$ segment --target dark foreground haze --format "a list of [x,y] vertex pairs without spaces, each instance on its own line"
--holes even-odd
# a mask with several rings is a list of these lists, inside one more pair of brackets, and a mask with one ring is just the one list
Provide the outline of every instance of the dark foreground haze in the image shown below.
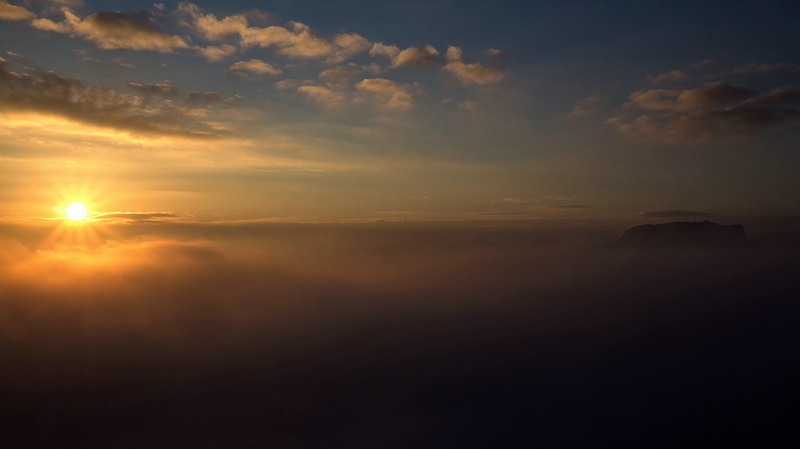
[[800,254],[792,220],[744,223],[750,245],[734,247],[640,249],[613,245],[633,223],[574,222],[431,224],[248,224],[214,225],[147,223],[107,226],[93,244],[72,246],[47,239],[53,229],[33,226],[3,226],[0,238],[0,448],[266,448],[679,447],[792,447],[800,442],[796,430],[800,417]]

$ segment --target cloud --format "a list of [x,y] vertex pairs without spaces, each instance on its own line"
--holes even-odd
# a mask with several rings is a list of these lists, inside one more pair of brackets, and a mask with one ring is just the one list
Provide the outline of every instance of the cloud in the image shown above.
[[590,205],[580,204],[556,204],[554,205],[535,206],[538,207],[548,209],[564,210],[579,209],[583,209],[592,208],[594,207]]
[[494,84],[502,81],[505,75],[502,71],[496,68],[483,65],[479,63],[468,64],[458,61],[450,62],[443,68],[455,76],[462,84],[467,85],[473,84],[482,85]]
[[574,107],[567,115],[567,117],[575,118],[580,117],[586,117],[596,115],[599,113],[599,105],[602,101],[602,97],[599,95],[592,95],[588,97],[577,101]]
[[30,19],[35,17],[35,14],[34,14],[23,7],[9,4],[6,0],[0,0],[0,20],[16,21]]
[[438,51],[433,47],[429,45],[425,47],[410,47],[397,54],[397,56],[392,59],[392,68],[398,68],[416,66],[420,66],[433,65],[439,62],[441,58]]
[[706,67],[711,65],[715,63],[716,62],[712,59],[706,59],[692,65],[693,68],[697,68],[697,69]]
[[36,19],[32,23],[33,27],[43,31],[60,33],[69,35],[73,37],[81,37],[95,44],[102,49],[109,50],[119,49],[156,51],[162,53],[170,53],[177,49],[188,48],[189,44],[182,37],[169,35],[147,23],[151,17],[144,15],[132,15],[114,11],[95,13],[82,20],[69,10],[64,9],[65,20],[61,22],[54,22],[45,18]]
[[310,80],[286,79],[279,81],[274,83],[273,86],[277,89],[282,90],[286,90],[295,89],[301,86],[309,85],[313,85],[315,81]]
[[[343,62],[353,56],[368,49],[370,45],[368,40],[355,33],[344,33],[336,35],[331,42],[319,37],[307,26],[299,22],[289,22],[287,26],[251,27],[248,23],[248,15],[263,18],[267,15],[257,11],[237,14],[218,19],[212,14],[206,14],[198,7],[192,3],[184,2],[179,5],[177,13],[181,19],[181,23],[191,29],[206,40],[218,42],[235,35],[239,37],[239,43],[243,48],[255,46],[263,48],[276,48],[278,53],[289,58],[310,59],[327,57],[327,62],[336,63]],[[208,60],[217,61],[234,52],[228,47],[210,47],[208,50],[197,48]],[[217,50],[224,49],[224,53]]]
[[448,61],[443,70],[449,72],[460,82],[465,85],[472,85],[470,84],[483,85],[494,84],[499,82],[504,78],[505,74],[500,70],[495,67],[481,64],[480,63],[466,64],[461,61],[462,52],[460,48],[452,46],[447,49],[445,57]]
[[754,74],[787,73],[800,73],[800,64],[786,63],[768,64],[770,63],[753,63],[751,64],[734,69],[732,73],[737,75]]
[[127,62],[122,58],[116,58],[111,60],[115,65],[122,68],[126,68],[130,69],[135,67],[134,65]]
[[385,45],[381,43],[374,43],[370,50],[370,56],[384,56],[390,58],[392,68],[399,68],[417,66],[427,66],[437,64],[441,59],[439,52],[433,47],[429,45],[425,47],[410,47],[401,51],[397,46],[391,45]]
[[344,100],[344,95],[340,92],[335,91],[327,87],[321,86],[310,86],[302,86],[297,89],[298,92],[319,103],[329,108],[339,106]]
[[754,105],[770,105],[787,104],[800,103],[800,91],[794,87],[782,87],[761,95],[747,99],[743,104]]
[[385,56],[390,58],[390,59],[395,57],[400,53],[400,49],[394,45],[387,45],[380,43],[374,43],[369,52],[370,56]]
[[353,63],[350,63],[322,71],[318,76],[320,81],[326,84],[330,87],[334,87],[338,89],[344,89],[348,86],[351,79],[362,73],[369,73],[376,74],[381,72],[380,68],[375,64],[364,66]]
[[774,105],[797,104],[798,92],[793,88],[786,86],[761,95],[751,89],[716,81],[694,89],[675,88],[637,91],[631,94],[629,102],[624,105],[619,116],[608,119],[607,123],[616,126],[625,134],[639,138],[660,140],[666,143],[678,143],[686,140],[705,141],[725,135],[735,136],[754,131],[785,121],[798,109],[789,107],[778,108]]
[[269,75],[276,76],[282,74],[282,70],[275,67],[270,64],[258,59],[252,59],[248,61],[240,61],[230,66],[229,70],[233,73],[242,76],[246,76],[247,74],[264,75]]
[[363,52],[370,48],[370,42],[365,38],[357,34],[354,33],[350,34],[339,34],[332,40],[337,49],[328,57],[328,62],[339,63],[351,58],[353,56]]
[[234,46],[227,44],[223,44],[219,46],[198,47],[200,46],[193,47],[196,51],[210,62],[218,62],[232,55],[236,52],[236,48]]
[[466,101],[458,103],[458,107],[463,110],[474,113],[477,112],[478,108],[478,103],[474,101]]
[[703,212],[692,211],[678,210],[664,210],[666,211],[661,211],[643,212],[636,215],[642,217],[655,218],[680,218],[701,217],[710,216],[711,214]]
[[462,51],[459,47],[451,46],[450,46],[446,52],[445,55],[445,59],[448,61],[460,61],[462,56]]
[[44,4],[45,8],[44,13],[47,14],[61,12],[65,8],[74,9],[83,7],[85,5],[83,0],[26,0],[26,2],[31,2],[39,4]]
[[157,222],[174,221],[185,217],[184,215],[166,212],[114,212],[110,213],[104,213],[91,218],[95,221],[121,223],[150,222]]
[[191,3],[184,2],[178,5],[177,14],[183,18],[182,23],[186,26],[191,27],[194,31],[205,39],[211,41],[219,41],[231,35],[238,35],[248,28],[248,21],[244,14],[238,14],[218,20],[214,14],[203,14],[199,7]]
[[388,102],[383,103],[383,106],[389,109],[404,110],[409,110],[413,105],[412,97],[406,92],[404,88],[391,80],[380,78],[374,78],[370,79],[365,79],[356,84],[356,88],[362,91],[370,92],[382,97],[389,97]]
[[683,71],[679,70],[674,70],[654,77],[651,75],[647,75],[646,78],[647,81],[653,84],[662,84],[668,82],[678,81],[686,79],[686,75]]
[[142,94],[164,96],[177,96],[178,92],[176,88],[172,86],[168,81],[160,84],[152,84],[146,85],[130,82],[128,87]]
[[714,82],[695,89],[685,89],[681,88],[640,91],[634,93],[630,96],[631,102],[627,105],[634,105],[639,108],[650,110],[665,110],[688,111],[702,108],[723,106],[743,101],[756,96],[756,92],[748,88],[735,86],[722,82]]
[[203,104],[208,105],[222,100],[223,96],[222,94],[215,92],[191,92],[188,98],[189,104]]
[[304,24],[297,22],[290,22],[291,30],[280,26],[272,26],[265,28],[251,27],[241,32],[241,46],[258,46],[264,48],[276,47],[279,54],[292,58],[317,58],[329,55],[334,50],[334,46],[326,40],[318,37]]
[[[148,99],[133,95],[121,94],[113,90],[97,86],[88,86],[77,80],[61,77],[52,72],[31,75],[14,73],[0,66],[0,113],[10,117],[37,114],[60,117],[75,122],[146,136],[178,136],[196,138],[218,137],[220,133],[197,118],[204,116],[204,111],[179,107],[169,100],[154,104]],[[145,85],[136,85],[133,89],[151,90]]]

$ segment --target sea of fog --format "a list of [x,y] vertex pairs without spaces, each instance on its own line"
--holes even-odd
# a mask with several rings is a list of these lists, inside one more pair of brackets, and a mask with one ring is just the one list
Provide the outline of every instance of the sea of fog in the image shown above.
[[646,250],[613,246],[633,221],[541,221],[337,224],[232,223],[219,224],[143,222],[100,226],[80,239],[43,224],[0,224],[0,448],[323,448],[646,447],[718,446],[789,447],[800,442],[796,430],[800,417],[800,258],[793,220],[763,220],[744,223],[753,245],[740,248]]

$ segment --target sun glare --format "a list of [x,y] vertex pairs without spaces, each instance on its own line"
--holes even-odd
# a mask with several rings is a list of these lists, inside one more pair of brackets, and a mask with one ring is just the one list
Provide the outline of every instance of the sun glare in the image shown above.
[[77,221],[85,219],[87,215],[87,209],[83,204],[79,203],[74,203],[67,207],[66,212],[68,217],[72,220]]

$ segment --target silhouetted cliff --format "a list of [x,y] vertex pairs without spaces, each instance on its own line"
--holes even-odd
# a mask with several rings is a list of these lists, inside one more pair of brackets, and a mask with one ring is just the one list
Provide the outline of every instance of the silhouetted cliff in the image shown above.
[[740,224],[732,225],[722,225],[708,221],[701,222],[674,222],[662,224],[649,224],[637,226],[628,230],[617,243],[618,247],[641,248],[723,248],[748,246],[749,242],[745,234],[744,226]]

